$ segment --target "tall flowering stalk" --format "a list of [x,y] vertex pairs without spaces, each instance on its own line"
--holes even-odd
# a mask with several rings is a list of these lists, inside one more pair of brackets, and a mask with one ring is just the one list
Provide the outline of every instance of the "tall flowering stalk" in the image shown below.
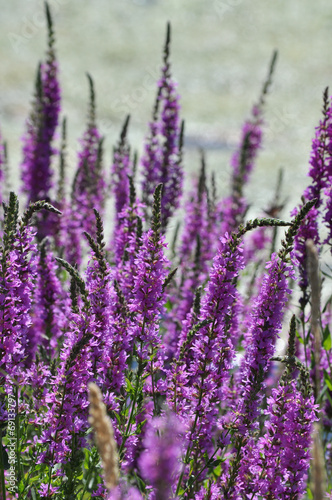
[[95,108],[95,96],[93,80],[89,74],[88,77],[90,92],[90,100],[87,129],[84,133],[81,141],[81,149],[78,154],[78,165],[74,179],[71,198],[71,203],[64,214],[63,233],[69,233],[71,241],[63,235],[63,239],[66,249],[65,255],[67,260],[72,264],[80,265],[82,257],[82,251],[80,237],[84,230],[93,236],[95,235],[95,220],[93,209],[96,209],[99,213],[103,214],[104,208],[104,201],[106,185],[104,177],[102,158],[102,139],[96,125]]
[[241,463],[237,489],[244,495],[250,495],[259,494],[271,499],[284,498],[301,498],[304,493],[306,486],[305,480],[309,469],[311,436],[317,416],[318,405],[314,405],[314,399],[309,379],[309,373],[300,362],[296,361],[295,352],[296,318],[294,314],[291,320],[288,347],[286,356],[272,359],[284,362],[286,367],[277,388],[272,390],[272,394],[267,401],[267,408],[264,412],[267,418],[265,425],[266,433],[255,441],[253,437],[247,443],[244,452],[244,458]]
[[181,326],[183,321],[191,310],[194,300],[196,290],[205,281],[212,259],[216,245],[217,235],[215,234],[216,220],[216,213],[214,203],[210,198],[206,182],[205,158],[202,154],[202,166],[198,182],[184,206],[186,216],[182,233],[181,241],[178,251],[179,268],[177,274],[179,276],[172,290],[172,309],[169,315],[169,320],[166,327],[167,331],[164,337],[164,341],[167,346],[168,356],[171,358],[174,354],[179,338]]
[[115,276],[121,290],[127,301],[132,296],[136,271],[136,257],[142,242],[143,208],[137,197],[132,177],[129,177],[130,190],[129,197],[129,203],[121,211],[117,217],[118,222],[115,228],[114,235],[112,242],[112,249],[114,253],[114,258],[116,266],[115,272]]
[[[30,341],[40,356],[45,360],[50,360],[56,358],[61,346],[62,336],[64,330],[66,326],[66,314],[68,307],[66,303],[64,291],[57,275],[58,270],[58,266],[56,262],[48,240],[44,240],[40,245],[37,263],[37,273],[36,288],[34,296],[34,301],[32,309],[32,324],[29,330],[29,335]],[[32,360],[35,353],[31,352]]]
[[[295,254],[299,264],[300,278],[300,287],[302,292],[301,305],[303,312],[308,300],[308,294],[307,259],[305,241],[311,239],[318,248],[321,244],[318,228],[318,223],[319,215],[323,213],[323,218],[331,233],[331,226],[330,219],[332,167],[332,108],[327,87],[323,95],[323,117],[316,129],[315,137],[312,142],[309,175],[312,179],[311,183],[305,190],[303,194],[303,203],[311,200],[316,199],[316,206],[308,215],[305,222],[295,240]],[[326,195],[326,208],[323,207],[324,201],[324,192]],[[293,214],[298,213],[299,209],[295,207]]]
[[164,237],[161,233],[161,200],[163,187],[161,184],[156,187],[153,211],[152,228],[142,234],[142,242],[136,258],[136,274],[131,298],[128,305],[130,310],[135,316],[135,323],[133,326],[133,336],[136,346],[136,354],[139,361],[147,364],[148,373],[151,375],[152,393],[155,389],[154,384],[155,371],[162,366],[161,343],[161,337],[159,331],[159,321],[163,306],[162,296],[163,294],[163,287],[167,274],[167,268],[169,263],[164,254]]
[[274,52],[271,62],[267,78],[264,84],[258,104],[253,106],[250,119],[245,122],[242,129],[240,143],[231,160],[232,174],[232,192],[231,196],[223,200],[219,208],[222,220],[221,233],[230,232],[234,230],[243,222],[245,214],[248,209],[248,205],[243,195],[243,187],[248,181],[250,174],[254,167],[258,152],[261,147],[262,143],[263,107],[265,101],[265,97],[271,84],[272,78],[277,56],[277,52]]
[[130,157],[130,147],[127,140],[127,132],[130,116],[128,116],[121,132],[120,139],[117,145],[114,149],[112,171],[112,188],[115,198],[115,203],[116,215],[119,216],[123,208],[129,204],[129,178],[132,174],[132,163]]
[[9,377],[20,379],[23,375],[26,366],[30,364],[36,347],[33,341],[29,336],[30,334],[33,292],[37,276],[36,259],[36,245],[34,241],[35,231],[29,224],[32,215],[40,209],[44,208],[57,213],[59,212],[46,202],[38,202],[29,206],[22,219],[18,222],[18,200],[15,194],[11,192],[9,204],[5,209],[4,235],[1,250],[1,343],[0,348],[2,352],[1,361],[2,377],[5,372]]
[[281,330],[283,314],[290,292],[288,285],[288,278],[295,278],[293,267],[287,261],[287,256],[292,249],[294,239],[302,221],[313,206],[315,202],[308,202],[294,220],[286,235],[283,246],[278,255],[274,254],[267,266],[268,271],[264,278],[259,295],[256,300],[250,322],[248,337],[251,339],[241,366],[238,403],[234,411],[234,423],[236,427],[235,442],[236,453],[225,481],[224,494],[233,498],[238,470],[242,455],[242,447],[250,435],[253,429],[257,428],[258,424],[259,407],[263,394],[262,390],[264,387],[270,364],[270,359],[274,352],[276,339]]
[[[126,454],[126,463],[131,467],[135,456],[135,448],[137,448],[137,439],[131,437],[133,429],[145,419],[151,418],[151,405],[154,414],[158,414],[158,397],[163,388],[163,384],[160,378],[160,371],[163,367],[164,350],[160,330],[160,321],[164,303],[163,286],[165,282],[169,263],[164,254],[164,237],[161,233],[161,200],[162,184],[156,187],[153,211],[152,228],[143,233],[141,243],[135,261],[136,274],[134,278],[133,288],[128,301],[128,308],[131,315],[131,323],[129,332],[131,340],[132,351],[129,359],[138,364],[132,381],[133,388],[130,392],[130,402],[129,419],[121,443],[120,456]],[[143,394],[147,397],[144,408],[143,401]]]
[[153,201],[153,196],[156,186],[160,183],[164,185],[161,209],[162,217],[161,227],[163,231],[166,229],[169,219],[178,207],[182,191],[183,172],[182,167],[182,147],[183,127],[180,129],[179,114],[179,98],[176,90],[176,86],[172,78],[169,59],[170,53],[170,27],[168,23],[164,55],[164,65],[162,69],[162,77],[158,84],[158,92],[153,115],[153,120],[150,124],[150,135],[146,141],[145,150],[142,160],[143,172],[142,192],[143,202],[146,206],[146,216],[148,220],[151,216],[150,212]]
[[[269,224],[274,225],[288,223],[267,219],[248,221],[245,226],[241,226],[238,233],[234,233],[230,236],[226,235],[221,241],[220,247],[214,260],[206,295],[202,302],[198,319],[200,328],[194,328],[186,336],[182,336],[179,345],[179,349],[172,366],[169,376],[168,405],[186,421],[189,415],[190,428],[187,437],[188,444],[184,462],[187,466],[192,459],[193,469],[189,472],[194,475],[202,468],[204,452],[210,454],[213,444],[212,438],[216,428],[218,412],[218,404],[223,398],[224,386],[229,379],[231,364],[235,354],[234,347],[238,341],[229,335],[236,333],[232,327],[234,319],[233,315],[237,311],[236,304],[239,299],[237,288],[237,280],[240,271],[244,268],[244,264],[240,242],[243,235],[249,230],[256,227]],[[181,488],[182,476],[179,481],[177,491]],[[179,367],[182,363],[186,365],[185,371]]]
[[143,444],[145,448],[139,459],[139,465],[142,475],[153,488],[155,496],[160,500],[167,500],[175,494],[174,486],[180,470],[180,458],[182,451],[182,441],[183,427],[177,418],[172,414],[167,414],[162,417],[152,419],[149,423],[144,439]]
[[311,434],[313,429],[313,423],[317,420],[313,394],[309,395],[299,388],[296,381],[292,380],[285,385],[281,385],[277,388],[272,390],[272,396],[267,399],[268,408],[264,411],[268,418],[265,436],[260,437],[256,444],[251,439],[246,446],[245,455],[241,463],[239,475],[238,490],[250,497],[256,495],[260,495],[264,498],[274,499],[285,498],[293,499],[302,497],[306,489],[306,482],[310,461]]
[[91,314],[91,305],[87,297],[87,292],[83,280],[79,277],[77,272],[67,264],[63,264],[72,274],[77,286],[82,294],[82,306],[77,305],[75,298],[75,292],[73,296],[73,307],[69,317],[69,326],[64,339],[56,372],[53,376],[50,384],[52,388],[47,399],[47,411],[44,418],[43,430],[39,442],[44,449],[37,458],[37,462],[47,465],[49,472],[47,494],[53,486],[52,475],[54,464],[62,464],[67,481],[62,486],[64,494],[69,495],[74,493],[77,484],[82,454],[81,450],[87,443],[85,435],[88,425],[87,421],[88,415],[88,383],[93,380],[93,360],[91,354],[94,339],[98,339],[95,333],[96,325],[95,317]]
[[4,141],[3,143],[1,132],[0,133],[0,206],[4,200],[4,188],[6,180],[5,177],[6,157],[5,146]]
[[54,46],[55,41],[52,20],[48,4],[45,4],[48,29],[48,49],[46,62],[40,65],[37,73],[36,88],[33,105],[33,109],[27,123],[27,131],[23,139],[23,155],[22,170],[23,192],[28,196],[28,202],[34,202],[41,199],[50,200],[52,196],[51,191],[54,182],[51,166],[51,161],[52,157],[55,153],[52,143],[57,125],[60,111],[60,88],[58,80],[58,67],[55,55]]

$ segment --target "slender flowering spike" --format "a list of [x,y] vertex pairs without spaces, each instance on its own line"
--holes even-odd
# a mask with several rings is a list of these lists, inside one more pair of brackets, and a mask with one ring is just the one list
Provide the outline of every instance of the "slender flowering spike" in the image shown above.
[[244,123],[239,147],[233,156],[231,162],[233,171],[232,178],[232,193],[230,197],[222,201],[220,208],[222,216],[222,222],[221,233],[230,232],[234,230],[243,222],[244,216],[248,208],[248,206],[243,196],[243,186],[248,180],[250,174],[254,166],[258,151],[261,147],[262,139],[262,111],[259,107],[254,106],[251,119]]
[[164,55],[164,65],[162,69],[162,77],[158,84],[158,94],[153,116],[153,121],[150,125],[150,134],[145,146],[145,152],[142,159],[143,173],[143,181],[142,185],[143,201],[146,205],[147,217],[153,200],[153,194],[157,184],[162,183],[164,187],[162,202],[162,227],[164,231],[170,218],[178,206],[182,191],[183,172],[181,163],[182,157],[183,125],[180,129],[179,118],[179,99],[174,82],[171,75],[169,58],[170,42],[170,26],[168,23]]
[[2,206],[2,202],[4,201],[4,188],[6,180],[5,177],[6,156],[5,153],[5,146],[2,140],[1,131],[0,134],[0,206]]
[[52,467],[57,463],[64,464],[68,462],[72,448],[87,446],[86,433],[88,426],[88,384],[93,378],[93,365],[90,352],[93,345],[96,323],[89,309],[86,305],[84,309],[78,313],[71,312],[69,318],[69,325],[64,340],[60,356],[60,362],[52,384],[52,389],[49,393],[47,400],[48,409],[44,419],[44,427],[40,439],[40,443],[47,447],[47,451],[39,455],[37,463],[46,463]]
[[272,395],[268,400],[268,406],[265,412],[268,418],[265,424],[266,431],[265,435],[259,438],[257,444],[250,440],[244,450],[236,489],[248,498],[256,494],[264,498],[275,499],[285,498],[290,499],[301,498],[306,489],[306,480],[310,462],[310,454],[311,436],[314,422],[318,420],[316,414],[318,407],[314,404],[313,395],[309,396],[303,393],[298,387],[294,379],[284,385],[272,390]]
[[93,236],[95,235],[95,218],[93,209],[96,209],[102,215],[104,210],[105,192],[106,184],[104,178],[102,158],[102,151],[103,143],[95,122],[95,98],[94,87],[92,78],[88,74],[88,78],[90,89],[90,102],[88,122],[86,130],[81,141],[81,149],[78,155],[79,159],[72,189],[71,204],[67,206],[63,219],[62,228],[62,235],[61,239],[64,243],[66,260],[72,264],[80,265],[82,257],[81,238],[83,232],[85,231]]
[[316,129],[315,137],[312,142],[312,146],[309,175],[311,177],[312,181],[305,191],[304,196],[306,200],[317,198],[317,202],[316,207],[319,208],[322,202],[322,196],[324,189],[329,187],[330,185],[332,174],[332,153],[331,149],[332,145],[332,107],[331,100],[328,96],[328,88],[326,88],[323,97],[323,117]]
[[95,220],[93,212],[93,207],[102,214],[104,203],[104,197],[105,183],[102,168],[102,141],[95,122],[95,97],[93,81],[90,75],[88,75],[90,90],[90,105],[88,123],[87,128],[81,141],[81,150],[78,155],[79,160],[74,182],[72,196],[72,201],[82,213],[82,224],[84,229],[91,234],[94,234],[95,224]]
[[[124,383],[124,372],[129,342],[129,336],[124,334],[128,324],[125,317],[120,316],[124,311],[120,307],[120,315],[119,312],[119,302],[117,294],[113,284],[113,275],[104,254],[103,245],[103,241],[98,242],[93,240],[90,235],[86,234],[89,238],[89,242],[92,248],[92,257],[89,262],[86,274],[86,282],[89,301],[91,305],[91,314],[95,319],[94,340],[91,346],[90,358],[94,366],[94,375],[103,391],[104,397],[109,409],[113,411],[118,411],[118,407],[114,405],[114,395],[112,398],[111,393],[119,394],[120,390]],[[119,342],[119,329],[123,338],[122,342]]]
[[60,90],[58,80],[58,72],[54,49],[54,35],[52,21],[48,5],[45,3],[48,28],[48,49],[46,62],[40,65],[38,69],[36,84],[36,90],[32,112],[27,122],[27,132],[23,139],[23,156],[22,169],[23,191],[27,194],[28,202],[33,202],[42,199],[50,199],[51,196],[50,191],[53,186],[51,163],[51,158],[55,151],[52,146],[52,142],[57,125],[60,109]]
[[180,464],[179,460],[181,455],[183,446],[182,439],[183,427],[177,418],[172,414],[166,414],[165,416],[151,420],[148,425],[143,444],[145,449],[141,455],[139,461],[140,470],[142,475],[153,488],[156,497],[160,500],[168,500],[173,497],[175,490],[176,480],[180,470]]
[[219,207],[221,213],[222,221],[221,234],[235,230],[243,221],[248,205],[243,196],[243,187],[248,182],[249,176],[254,167],[258,152],[261,147],[262,143],[263,107],[265,102],[265,98],[271,83],[276,61],[277,53],[274,51],[270,65],[268,75],[263,87],[258,104],[253,106],[250,119],[245,122],[242,129],[240,143],[231,160],[232,172],[232,195],[224,200]]
[[30,340],[35,349],[39,349],[39,354],[46,360],[50,360],[56,357],[58,353],[58,343],[61,341],[62,333],[66,325],[66,304],[64,292],[57,276],[58,267],[51,250],[48,240],[41,242],[37,265],[37,281],[32,316],[32,325],[29,331]]
[[[326,188],[324,192],[326,196],[326,208],[325,213],[323,219],[327,227],[328,231],[328,235],[325,240],[324,243],[325,243],[329,244],[331,248],[331,253],[332,251],[332,187],[331,186],[327,188]],[[332,184],[332,174],[330,183]]]
[[141,203],[136,199],[133,205],[124,208],[118,216],[118,221],[119,225],[115,232],[113,242],[113,248],[116,266],[115,273],[116,279],[126,299],[131,298],[136,270],[136,258],[141,244],[142,230],[142,224],[143,212]]
[[[216,427],[220,402],[222,398],[223,387],[228,379],[234,351],[229,330],[229,317],[237,300],[236,280],[240,271],[244,266],[242,251],[239,241],[235,242],[232,236],[225,235],[217,254],[214,260],[206,295],[202,300],[199,317],[200,327],[195,328],[180,339],[178,352],[168,374],[168,381],[167,400],[168,404],[188,428],[186,436],[187,448],[184,461],[186,465],[193,461],[193,473],[199,479],[198,472],[204,463],[204,453],[211,453],[213,435]],[[180,489],[185,469],[178,482],[177,493]]]
[[172,357],[174,354],[179,335],[179,328],[189,312],[192,306],[196,289],[205,281],[214,254],[216,237],[215,230],[215,208],[209,198],[206,183],[205,164],[204,157],[202,157],[202,167],[198,185],[195,190],[191,193],[190,198],[185,204],[185,212],[186,216],[178,255],[179,265],[178,275],[179,279],[171,291],[173,306],[166,328],[167,330],[163,340],[167,344],[168,356]]
[[114,148],[112,171],[112,187],[115,197],[116,216],[118,217],[124,207],[128,206],[129,202],[129,181],[128,176],[132,175],[132,165],[130,157],[130,147],[127,140],[127,132],[130,116],[128,115],[124,124],[118,145]]
[[264,384],[270,364],[270,359],[274,352],[276,339],[281,330],[284,309],[290,293],[288,286],[288,278],[294,278],[293,269],[275,254],[267,265],[267,273],[264,278],[259,295],[256,300],[251,317],[248,335],[249,343],[241,369],[241,380],[239,405],[236,410],[236,424],[241,434],[246,434],[257,423],[258,410],[261,398],[259,395]]
[[[306,259],[307,259],[305,243],[309,239],[313,240],[314,244],[319,248],[321,243],[318,228],[318,219],[320,214],[324,214],[323,219],[328,228],[329,234],[324,243],[328,243],[332,233],[331,228],[331,191],[332,169],[332,105],[331,100],[328,96],[328,88],[326,88],[323,97],[323,117],[319,125],[316,129],[316,133],[312,143],[309,175],[312,179],[311,183],[305,190],[303,196],[303,203],[311,200],[316,199],[315,208],[310,211],[295,240],[295,254],[296,258],[299,263],[300,279],[300,285],[303,295],[300,301],[303,310],[308,300],[307,290],[308,284]],[[324,200],[324,194],[326,199],[326,208],[322,207]],[[295,208],[293,214],[297,213],[299,209]]]
[[16,228],[15,215],[13,219],[13,224],[10,230],[13,234],[9,235],[8,218],[12,215],[10,206],[7,213],[7,222],[5,219],[5,231],[4,240],[10,244],[2,248],[1,261],[1,281],[0,308],[2,312],[0,321],[1,325],[0,355],[2,374],[7,373],[9,377],[20,380],[24,377],[24,369],[30,360],[35,347],[29,343],[29,330],[31,326],[31,313],[34,285],[36,278],[36,246],[33,242],[35,234],[31,227],[27,226]]
[[133,335],[137,342],[139,347],[139,357],[143,360],[147,360],[156,351],[161,348],[161,341],[158,325],[163,305],[163,301],[161,301],[163,284],[167,275],[166,269],[169,264],[164,254],[163,249],[165,245],[163,236],[158,235],[151,229],[142,235],[142,243],[135,262],[136,268],[136,275],[134,278],[134,285],[132,293],[132,297],[129,303],[129,308],[131,312],[137,314],[134,328],[135,332]]

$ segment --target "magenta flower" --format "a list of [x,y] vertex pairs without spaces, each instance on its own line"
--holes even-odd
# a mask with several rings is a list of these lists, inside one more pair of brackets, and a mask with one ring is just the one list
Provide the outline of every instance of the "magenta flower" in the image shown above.
[[57,276],[58,267],[48,242],[44,241],[40,248],[37,265],[37,277],[33,308],[32,309],[32,324],[29,330],[29,337],[31,345],[30,353],[33,357],[32,345],[38,351],[42,358],[50,360],[56,358],[58,354],[58,344],[61,343],[63,332],[67,324],[66,317],[69,307],[61,284]]
[[129,122],[129,116],[128,116],[123,127],[118,145],[114,149],[112,170],[112,190],[115,196],[115,200],[116,216],[119,216],[123,208],[129,204],[129,176],[132,175],[132,163],[130,157],[130,147],[127,138],[127,130]]
[[161,312],[163,307],[162,292],[162,286],[165,280],[167,273],[168,261],[164,254],[163,248],[166,246],[164,242],[164,237],[155,233],[152,228],[143,234],[141,247],[135,260],[136,272],[134,279],[134,285],[129,303],[129,310],[135,314],[135,320],[133,326],[133,337],[137,343],[138,355],[140,359],[147,360],[153,352],[161,349],[161,338],[159,332],[159,323]]
[[57,125],[60,111],[60,89],[58,81],[58,67],[54,50],[54,35],[52,22],[48,6],[46,4],[46,10],[48,25],[48,49],[46,62],[41,65],[38,70],[36,86],[36,92],[33,105],[33,110],[27,122],[27,132],[23,139],[23,154],[22,171],[23,191],[27,194],[28,202],[32,202],[43,199],[49,200],[51,196],[50,191],[53,186],[53,174],[51,168],[51,158],[55,151],[52,146],[52,142]]
[[14,234],[14,239],[12,247],[6,256],[2,254],[1,267],[1,282],[0,305],[2,312],[0,323],[0,329],[1,335],[0,339],[1,365],[2,373],[6,372],[9,376],[20,381],[24,375],[24,368],[36,347],[29,342],[29,331],[32,323],[31,318],[32,300],[36,277],[36,246],[33,241],[35,234],[34,230],[28,226],[22,226]]
[[209,198],[206,183],[205,166],[203,157],[200,177],[195,188],[190,194],[184,206],[185,217],[181,240],[177,254],[179,263],[176,283],[172,288],[170,292],[173,307],[167,318],[164,340],[169,358],[173,358],[179,338],[182,323],[191,310],[197,288],[203,284],[208,274],[211,263],[217,247],[218,236],[216,232],[216,212],[213,202]]
[[268,499],[293,498],[301,498],[306,489],[306,480],[310,462],[311,435],[314,422],[318,420],[316,414],[318,407],[314,403],[313,396],[304,395],[297,387],[296,381],[292,380],[285,385],[272,390],[272,395],[268,400],[268,406],[265,412],[268,418],[265,424],[266,432],[264,436],[260,437],[256,444],[252,438],[246,446],[243,453],[244,457],[241,461],[238,484],[239,491],[249,497],[256,494]]
[[155,497],[161,500],[169,500],[175,493],[174,487],[176,484],[176,479],[180,471],[180,459],[183,447],[182,438],[183,428],[178,419],[172,414],[167,414],[162,417],[151,420],[148,425],[143,443],[145,449],[141,455],[139,461],[140,470],[142,475],[153,488]]
[[[229,379],[238,331],[236,327],[236,320],[230,321],[237,313],[237,304],[239,297],[236,287],[236,282],[239,272],[244,268],[243,250],[239,242],[234,243],[234,239],[226,234],[220,243],[220,247],[214,260],[206,293],[202,301],[198,320],[204,322],[200,328],[194,329],[190,326],[192,311],[183,323],[183,329],[175,356],[167,377],[167,401],[170,408],[176,413],[187,428],[186,438],[187,448],[185,466],[192,460],[194,465],[193,474],[197,474],[204,464],[204,453],[211,453],[213,445],[213,439],[217,426],[220,405],[224,398],[225,388]],[[203,476],[197,476],[197,481],[205,477],[206,472],[203,466]],[[188,473],[184,468],[184,474]]]
[[68,204],[63,216],[62,229],[63,234],[61,239],[65,248],[65,256],[67,261],[73,265],[80,265],[82,257],[82,245],[81,240],[84,230],[94,237],[96,230],[94,208],[102,215],[104,210],[104,206],[106,185],[102,164],[102,140],[95,122],[95,98],[93,82],[88,74],[90,89],[90,104],[88,124],[81,140],[81,149],[78,154],[78,165],[73,186],[71,204]]
[[2,139],[1,132],[0,133],[0,205],[2,205],[2,202],[5,201],[4,198],[4,188],[6,180],[5,177],[5,167],[6,163],[5,152],[5,146]]
[[240,433],[244,434],[256,425],[261,398],[260,394],[270,365],[270,359],[274,353],[276,339],[281,330],[284,309],[291,291],[288,287],[288,278],[294,278],[294,272],[291,266],[284,262],[274,253],[271,260],[267,265],[267,273],[264,277],[260,292],[254,304],[247,336],[248,344],[244,359],[242,363],[240,375],[241,383],[239,390],[239,401],[236,411],[236,423]]
[[243,186],[247,183],[249,176],[253,169],[257,155],[262,143],[262,111],[260,107],[254,106],[252,110],[251,118],[245,122],[242,129],[242,133],[239,145],[231,160],[232,172],[232,192],[231,196],[224,199],[219,206],[222,221],[221,228],[221,234],[235,230],[243,221],[244,216],[248,208],[248,204],[243,196]]
[[[179,123],[179,97],[176,91],[176,86],[171,75],[169,58],[170,28],[168,24],[164,56],[164,65],[162,69],[162,77],[158,84],[158,93],[152,123],[150,123],[150,135],[146,141],[144,154],[142,159],[143,173],[142,191],[144,203],[148,209],[152,207],[154,191],[159,183],[163,183],[162,212],[162,228],[165,230],[169,220],[178,206],[182,193],[183,171],[181,163],[182,151],[182,134]],[[161,115],[158,117],[158,110]]]

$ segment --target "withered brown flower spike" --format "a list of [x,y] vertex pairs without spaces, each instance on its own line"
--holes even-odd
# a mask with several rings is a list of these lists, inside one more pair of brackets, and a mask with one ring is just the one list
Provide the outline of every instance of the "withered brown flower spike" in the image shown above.
[[102,395],[100,390],[95,383],[89,383],[89,397],[90,405],[89,412],[90,414],[89,421],[93,428],[95,435],[96,444],[102,461],[102,465],[104,473],[105,485],[109,491],[118,484],[119,477],[118,456],[112,423],[106,412],[106,408],[102,400]]

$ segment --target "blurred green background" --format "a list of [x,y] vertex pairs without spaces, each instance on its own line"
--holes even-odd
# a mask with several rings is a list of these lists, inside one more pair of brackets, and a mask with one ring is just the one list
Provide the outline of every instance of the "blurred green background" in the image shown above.
[[[229,176],[229,159],[238,141],[242,124],[258,97],[274,49],[278,49],[279,55],[274,81],[266,103],[266,119],[265,140],[251,184],[247,190],[248,198],[259,208],[264,208],[272,196],[279,167],[285,168],[284,195],[290,197],[289,207],[296,203],[305,185],[312,136],[320,118],[323,89],[331,83],[332,69],[330,50],[332,35],[332,4],[330,0],[279,0],[275,2],[256,0],[121,0],[49,0],[54,20],[63,99],[63,113],[68,117],[70,162],[74,166],[77,141],[84,129],[88,94],[86,71],[91,74],[95,82],[99,125],[106,138],[105,163],[111,165],[111,147],[117,140],[123,120],[128,112],[132,116],[129,137],[132,144],[141,152],[156,91],[155,82],[158,78],[167,21],[172,23],[172,66],[181,97],[182,115],[186,122],[185,170],[194,173],[199,167],[199,147],[205,148],[208,168],[216,171],[220,194],[226,192]],[[43,2],[35,0],[11,0],[2,2],[0,22],[0,56],[1,64],[0,123],[2,134],[9,143],[10,164],[13,171],[14,187],[17,183],[17,166],[21,158],[20,139],[24,130],[24,122],[29,112],[37,63],[44,58],[46,47],[46,34]]]

